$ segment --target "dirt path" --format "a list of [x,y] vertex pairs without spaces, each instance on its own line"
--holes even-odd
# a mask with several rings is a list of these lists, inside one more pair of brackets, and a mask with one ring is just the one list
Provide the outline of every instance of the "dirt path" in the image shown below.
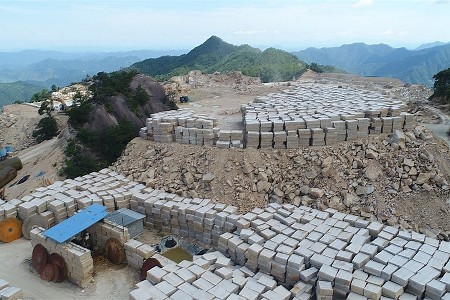
[[23,164],[27,163],[38,156],[39,156],[49,151],[55,144],[57,140],[55,137],[54,139],[48,140],[43,142],[39,144],[26,149],[20,152],[19,153],[18,155],[21,160]]
[[439,117],[441,121],[437,124],[428,124],[424,123],[423,125],[428,129],[434,132],[435,136],[436,135],[443,140],[450,146],[450,139],[448,134],[447,133],[449,129],[450,120],[449,116],[438,109],[429,105],[425,105],[424,108],[430,111]]

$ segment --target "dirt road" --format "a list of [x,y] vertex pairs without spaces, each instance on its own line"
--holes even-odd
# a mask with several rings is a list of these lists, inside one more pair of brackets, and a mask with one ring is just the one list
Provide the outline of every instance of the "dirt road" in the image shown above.
[[450,139],[448,134],[447,133],[449,129],[450,123],[450,117],[438,109],[429,105],[425,105],[424,108],[430,111],[439,117],[441,121],[439,124],[428,124],[424,123],[423,125],[430,130],[434,132],[437,136],[443,140],[450,146]]

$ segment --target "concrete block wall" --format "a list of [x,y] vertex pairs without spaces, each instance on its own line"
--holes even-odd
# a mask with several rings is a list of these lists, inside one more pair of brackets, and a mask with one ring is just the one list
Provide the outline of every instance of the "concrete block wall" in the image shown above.
[[23,293],[21,289],[17,287],[13,286],[11,286],[9,282],[5,280],[0,278],[0,299],[10,300],[14,300],[23,299]]
[[38,227],[32,230],[30,234],[31,239],[31,243],[33,247],[38,244],[42,244],[47,250],[49,255],[52,253],[57,253],[63,257],[66,263],[68,271],[68,280],[77,285],[83,288],[92,280],[93,272],[94,268],[93,261],[90,250],[82,247],[71,242],[57,243],[51,239],[46,237],[42,234],[45,229]]
[[89,233],[94,245],[94,249],[100,253],[105,253],[105,246],[107,239],[114,238],[118,240],[124,245],[130,239],[130,235],[127,228],[109,221],[105,220],[97,223],[85,230]]

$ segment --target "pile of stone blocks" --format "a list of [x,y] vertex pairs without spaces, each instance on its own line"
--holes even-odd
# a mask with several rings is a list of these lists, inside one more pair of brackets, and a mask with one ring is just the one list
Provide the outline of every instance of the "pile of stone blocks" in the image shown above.
[[[54,202],[58,193],[76,199],[81,192],[83,197],[103,202],[101,196],[119,193],[130,197],[129,208],[146,215],[145,225],[160,230],[164,233],[193,238],[220,251],[224,256],[216,259],[224,269],[215,275],[228,277],[227,268],[246,270],[254,278],[263,274],[272,278],[276,283],[290,289],[292,297],[304,299],[296,295],[310,295],[315,293],[321,297],[337,299],[380,299],[384,297],[396,299],[411,297],[416,298],[445,299],[450,297],[450,243],[433,239],[419,233],[403,230],[329,209],[323,211],[307,207],[272,203],[264,208],[256,208],[243,215],[239,214],[236,207],[215,202],[209,199],[187,198],[146,187],[140,184],[123,179],[119,174],[106,169],[77,179],[65,181],[39,190],[39,194],[21,199],[20,204],[52,195]],[[92,273],[92,261],[89,251],[71,243],[57,244],[42,235],[42,229],[34,229],[31,234],[32,244],[41,243],[51,252],[58,252],[69,262],[72,281],[80,285],[86,283]],[[154,254],[152,248],[123,236],[124,230],[106,223],[99,223],[92,228],[94,241],[102,239],[103,244],[109,236],[117,238],[126,245],[127,258],[130,264],[138,268],[144,259]],[[93,188],[97,182],[107,182],[103,188]],[[214,261],[205,254],[202,259],[206,261]]]
[[177,110],[169,111],[152,114],[146,121],[146,127],[140,129],[140,135],[142,138],[164,143],[174,142],[186,144],[201,145],[215,145],[218,137],[217,118],[203,115],[197,115],[190,111],[185,109],[179,109]]
[[[387,98],[379,93],[350,88],[338,88],[332,85],[298,84],[293,89],[258,97],[251,103],[241,106],[241,110],[245,127],[245,138],[247,146],[255,148],[265,148],[269,147],[278,148],[293,148],[297,145],[294,130],[299,137],[298,147],[330,145],[338,141],[349,141],[359,138],[367,138],[369,133],[389,133],[396,129],[412,129],[414,122],[413,115],[400,112],[405,108],[401,101]],[[273,133],[273,138],[270,142],[269,132]],[[260,143],[257,147],[257,137],[260,137]],[[310,132],[302,131],[309,128]]]
[[49,254],[53,253],[57,253],[63,257],[66,263],[67,267],[68,280],[77,285],[83,288],[92,280],[94,266],[93,265],[93,261],[90,250],[82,247],[71,242],[57,243],[51,239],[44,236],[43,233],[45,229],[38,227],[32,229],[30,233],[31,243],[33,247],[38,244],[40,244],[44,246]]
[[29,217],[35,214],[39,214],[46,218],[50,225],[60,222],[75,214],[78,210],[83,209],[95,203],[106,206],[111,211],[125,207],[128,208],[133,190],[137,183],[131,182],[122,175],[109,169],[105,169],[80,177],[56,182],[50,186],[37,188],[34,192],[20,199],[13,199],[7,202],[0,203],[0,219],[17,216],[20,220],[24,221]]
[[129,239],[124,245],[127,263],[128,265],[137,269],[141,269],[143,262],[147,259],[151,257],[155,254],[155,249],[149,245],[133,239]]
[[228,130],[220,129],[218,133],[218,138],[216,142],[215,140],[215,145],[219,148],[225,149],[230,148],[239,148],[243,147],[244,140],[243,139],[243,132],[240,130]]
[[291,291],[278,284],[274,278],[261,272],[255,273],[245,267],[234,265],[231,260],[219,252],[212,252],[200,256],[196,256],[192,262],[184,261],[177,264],[167,264],[162,268],[157,267],[150,269],[147,273],[147,280],[140,282],[136,284],[137,289],[130,292],[130,299],[138,300],[145,299],[181,299],[185,300],[190,299],[287,299],[310,299],[311,297],[306,288],[301,286],[297,286]]
[[21,289],[17,287],[11,286],[10,287],[10,283],[5,280],[0,278],[0,299],[9,300],[16,300],[23,299],[23,293]]
[[9,200],[11,201],[0,200],[0,221],[6,218],[15,218],[18,214],[18,210],[17,206],[23,201],[16,199]]
[[147,188],[134,195],[136,205],[130,208],[146,215],[145,225],[162,231],[163,233],[174,234],[182,236],[195,238],[199,241],[207,245],[211,245],[218,240],[219,235],[225,232],[230,232],[236,230],[237,211],[237,207],[216,203],[210,199],[190,198],[186,198]]

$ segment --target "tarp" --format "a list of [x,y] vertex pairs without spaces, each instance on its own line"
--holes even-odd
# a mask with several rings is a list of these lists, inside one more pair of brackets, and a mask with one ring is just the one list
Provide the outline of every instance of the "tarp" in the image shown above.
[[43,232],[43,235],[50,238],[54,240],[58,243],[63,243],[74,237],[77,234],[105,218],[108,214],[106,210],[106,207],[99,204],[94,204],[81,211],[69,218],[50,228]]

